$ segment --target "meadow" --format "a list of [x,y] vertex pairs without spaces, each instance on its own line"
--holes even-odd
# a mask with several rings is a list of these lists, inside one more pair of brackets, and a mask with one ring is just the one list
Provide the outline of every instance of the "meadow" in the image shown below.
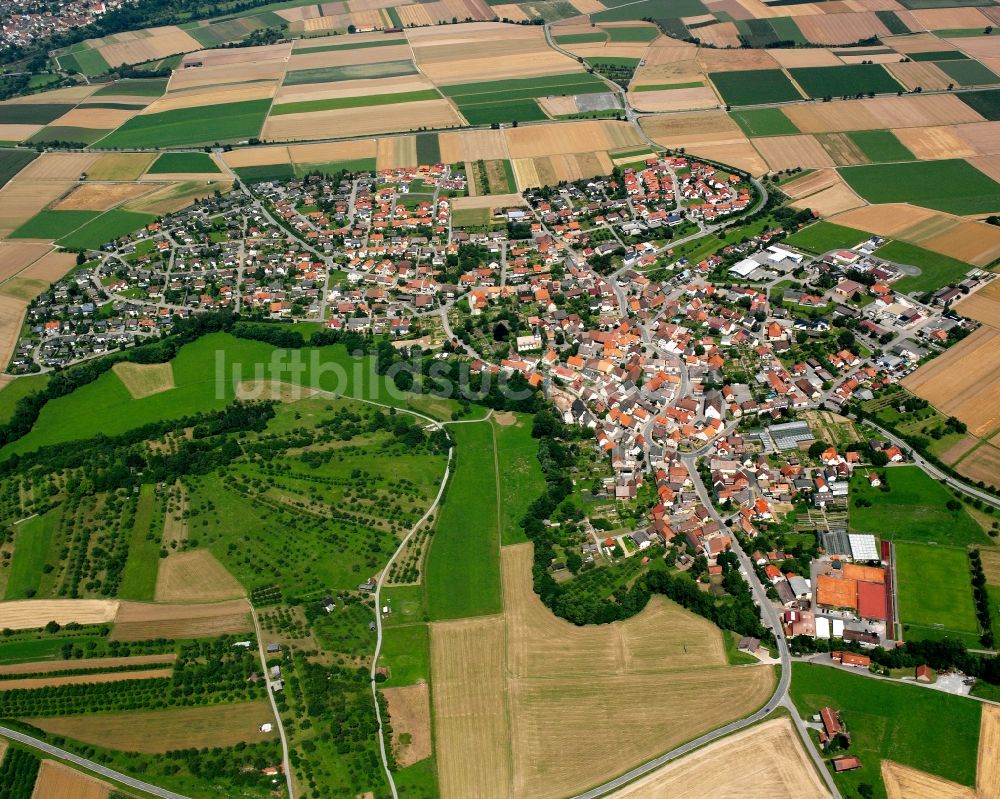
[[6,588],[3,599],[8,600],[31,598],[36,594],[39,588],[45,564],[48,558],[53,535],[60,522],[63,513],[58,509],[53,509],[43,515],[32,518],[19,524],[15,529],[15,542],[16,556],[12,562]]
[[192,173],[220,173],[221,170],[209,154],[201,152],[179,152],[177,153],[164,153],[158,156],[156,160],[148,170],[149,174]]
[[[162,512],[156,515],[157,505],[153,484],[146,484],[141,487],[134,519],[132,535],[128,550],[128,556],[118,594],[121,598],[138,601],[153,601],[155,594],[157,576],[160,559],[160,545],[163,529]],[[159,522],[158,528],[153,522]]]
[[931,546],[923,544],[897,543],[895,547],[899,614],[904,630],[904,639],[939,639],[946,636],[960,639],[969,646],[977,649],[979,628],[976,617],[969,574],[969,562],[965,549]]
[[876,163],[898,161],[910,161],[915,160],[915,156],[907,149],[891,131],[887,130],[850,131],[847,135],[869,160]]
[[[878,537],[895,541],[931,542],[961,546],[972,543],[988,543],[989,539],[963,507],[953,511],[947,509],[946,504],[951,498],[950,492],[923,472],[918,466],[909,465],[885,469],[889,491],[871,487],[861,470],[856,471],[851,483],[850,526],[852,531],[873,533]],[[871,507],[861,507],[858,503],[859,499],[871,503]]]
[[903,87],[879,64],[855,64],[829,67],[803,67],[790,69],[789,73],[810,98],[855,96],[859,94],[870,94],[894,93]]
[[906,202],[960,215],[994,212],[1000,210],[1000,185],[963,159],[844,167],[839,169],[840,174],[852,189],[870,203],[883,203]]
[[37,157],[38,153],[32,150],[27,150],[0,148],[0,188],[4,185],[22,169],[33,160]]
[[438,517],[425,568],[428,613],[431,621],[437,621],[493,614],[501,612],[499,511],[497,501],[497,476],[491,423],[453,425],[449,431],[456,443],[455,466]]
[[748,136],[766,136],[792,134],[800,133],[798,129],[779,108],[761,108],[759,109],[748,109],[730,112],[730,116]]
[[61,239],[101,215],[99,212],[79,210],[44,210],[29,219],[10,234],[10,238],[28,238],[50,240]]
[[876,680],[824,666],[795,662],[792,666],[791,697],[802,717],[808,719],[826,705],[839,710],[851,736],[850,752],[860,757],[862,768],[835,777],[844,795],[856,796],[859,784],[866,783],[875,787],[879,797],[885,796],[879,761],[887,759],[969,786],[975,786],[981,712],[979,703],[960,697],[919,687]]
[[421,681],[430,682],[430,670],[429,665],[430,653],[428,625],[423,623],[387,627],[383,634],[383,643],[381,653],[381,663],[389,669],[388,679],[382,684],[386,687],[395,687],[415,684]]
[[915,245],[899,241],[892,241],[879,248],[878,255],[889,261],[917,266],[922,272],[918,275],[906,275],[894,285],[898,291],[922,293],[936,290],[952,283],[960,282],[970,269],[970,265],[956,259],[924,249]]
[[[69,249],[95,249],[110,241],[134,231],[155,220],[155,215],[117,209],[112,209],[88,221],[73,231],[59,239],[57,243],[62,247]],[[65,212],[47,212],[51,213],[67,213]]]
[[824,221],[819,221],[802,229],[785,239],[786,244],[818,255],[837,249],[848,249],[868,239],[871,235],[866,232]]
[[759,70],[744,70],[728,72],[711,72],[708,76],[719,92],[725,102],[734,106],[766,104],[802,100],[801,96],[789,79],[780,69],[761,69]]
[[500,476],[501,543],[505,545],[527,541],[520,524],[528,508],[545,490],[545,482],[537,456],[539,441],[531,436],[531,417],[520,415],[512,426],[494,423],[495,438]]
[[145,148],[174,147],[243,140],[258,136],[271,103],[270,99],[264,99],[167,111],[136,116],[98,143],[99,148]]

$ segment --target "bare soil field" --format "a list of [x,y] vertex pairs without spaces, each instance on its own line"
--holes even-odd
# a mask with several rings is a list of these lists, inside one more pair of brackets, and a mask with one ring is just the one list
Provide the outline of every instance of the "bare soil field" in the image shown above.
[[33,263],[22,272],[19,276],[31,280],[38,280],[50,283],[60,279],[69,272],[76,262],[75,256],[71,252],[63,251],[52,251]]
[[990,265],[1000,256],[1000,230],[993,226],[978,222],[957,221],[945,231],[919,242],[925,248],[983,267]]
[[64,180],[47,181],[31,178],[23,178],[19,176],[0,189],[0,237],[6,236],[57,198],[69,192],[76,181]]
[[934,217],[937,212],[917,206],[898,204],[883,204],[868,206],[841,214],[831,221],[844,226],[851,227],[887,237],[894,237],[902,231],[921,224]]
[[584,153],[613,150],[641,145],[641,141],[630,125],[622,122],[587,120],[571,123],[545,124],[519,128],[509,128],[505,131],[510,157],[515,158],[535,157],[571,153]]
[[200,49],[185,56],[182,60],[182,65],[196,61],[200,61],[204,66],[193,70],[180,70],[197,72],[202,69],[207,69],[220,66],[242,65],[285,59],[289,56],[292,48],[289,41],[275,44],[242,48],[223,48],[207,50]]
[[827,48],[790,49],[781,48],[767,51],[782,67],[787,68],[830,66],[840,66],[843,62]]
[[245,589],[208,550],[199,549],[184,552],[172,553],[160,561],[156,584],[155,599],[159,602],[210,602],[238,598],[246,595]]
[[696,799],[700,797],[734,797],[747,796],[747,785],[753,785],[753,795],[775,797],[794,797],[798,799],[822,799],[830,795],[821,781],[790,720],[783,718],[768,721],[725,738],[669,764],[633,784],[610,795],[609,799]]
[[88,180],[100,181],[105,180],[124,181],[135,180],[144,174],[155,158],[155,154],[134,153],[104,154],[86,170]]
[[745,70],[770,69],[779,68],[779,64],[769,52],[763,50],[743,49],[726,50],[706,49],[699,49],[697,55],[697,60],[705,72],[719,72]]
[[472,209],[487,209],[517,207],[522,207],[526,205],[522,196],[518,193],[510,194],[478,196],[459,198],[453,200],[453,210]]
[[633,106],[644,111],[663,112],[693,110],[715,107],[719,101],[711,87],[702,87],[659,91],[633,92],[629,94],[629,99]]
[[1000,180],[1000,155],[991,155],[987,156],[981,156],[968,159],[969,163],[982,172],[995,180]]
[[[392,745],[397,763],[403,768],[431,756],[431,731],[429,690],[426,682],[414,685],[384,689],[383,694],[387,702],[392,728]],[[408,736],[408,742],[404,743],[400,738],[404,735]]]
[[151,191],[153,187],[147,184],[135,183],[96,183],[86,182],[77,186],[69,195],[50,206],[55,210],[81,210],[104,211],[114,207],[125,201],[142,195]]
[[841,183],[790,203],[793,207],[801,209],[809,208],[824,218],[865,205],[865,201],[858,196],[845,184]]
[[211,196],[217,191],[224,193],[228,192],[233,182],[229,180],[207,181],[203,179],[168,184],[136,200],[130,201],[125,209],[161,215],[173,212],[191,205],[195,200]]
[[366,136],[401,131],[415,130],[422,127],[441,128],[462,125],[463,121],[450,103],[442,99],[328,111],[270,116],[264,126],[262,136],[269,140],[297,140],[305,138],[322,138],[334,130],[340,136]]
[[176,653],[124,657],[92,658],[21,663],[0,666],[0,675],[45,673],[72,669],[115,668],[120,666],[141,665],[157,665],[172,664],[176,658]]
[[268,146],[266,147],[251,147],[233,150],[223,154],[224,161],[232,168],[290,163],[289,149],[285,146]]
[[111,785],[54,760],[42,759],[31,799],[107,799],[112,789]]
[[74,622],[81,624],[94,624],[110,622],[116,618],[119,606],[118,600],[76,599],[49,600],[30,600],[0,602],[0,629],[7,627],[14,629],[32,629],[44,627],[49,621],[55,621],[62,625]]
[[13,240],[9,241],[0,241],[0,283],[12,277],[43,256],[53,248],[47,243],[28,240]]
[[948,465],[952,464],[968,452],[979,443],[979,439],[973,436],[966,435],[942,453],[940,457],[941,461]]
[[37,124],[19,124],[10,123],[6,124],[0,124],[0,141],[11,142],[20,142],[29,138],[42,129],[45,125]]
[[822,169],[780,184],[781,192],[793,199],[799,199],[816,193],[822,190],[843,183],[835,169]]
[[114,749],[152,754],[187,748],[226,747],[242,742],[256,742],[275,737],[277,732],[263,733],[258,730],[263,723],[275,721],[268,700],[247,703],[190,707],[151,711],[130,711],[117,713],[26,719],[30,724],[51,733]]
[[948,84],[953,84],[954,80],[932,62],[900,62],[887,64],[887,70],[909,90],[920,87],[926,90],[938,90],[947,88]]
[[961,158],[976,155],[976,150],[960,137],[955,126],[936,126],[932,127],[908,128],[899,129],[894,132],[900,142],[920,160],[931,160]]
[[965,37],[947,40],[969,55],[975,58],[987,58],[987,59],[1000,57],[1000,39],[994,36],[981,36],[977,37]]
[[314,100],[366,96],[370,94],[387,94],[434,89],[433,84],[420,74],[390,78],[360,79],[340,82],[292,85],[284,86],[278,90],[275,99],[276,104]]
[[170,362],[159,364],[142,364],[127,362],[115,363],[112,369],[122,382],[133,398],[138,399],[156,394],[174,388],[174,383],[172,368]]
[[836,162],[813,135],[789,135],[787,136],[763,137],[753,139],[752,143],[774,172],[797,167],[832,167]]
[[397,137],[385,137],[377,139],[376,165],[378,169],[383,169],[404,166],[417,166],[416,141],[416,136],[401,136]]
[[888,799],[976,799],[977,793],[973,789],[889,760],[882,760],[881,771]]
[[982,481],[991,486],[1000,487],[1000,449],[985,443],[960,462],[956,468],[958,472],[973,482]]
[[412,56],[410,46],[405,42],[401,44],[358,50],[353,49],[324,51],[301,53],[293,53],[288,63],[288,69],[292,71],[297,70],[329,67],[352,66],[362,63],[369,64],[393,61],[409,60]]
[[786,107],[782,110],[799,130],[805,133],[843,132],[853,130],[890,129],[944,125],[983,121],[980,115],[954,95],[905,95],[900,97],[881,97],[857,100],[836,100],[829,103],[795,104]]
[[98,48],[101,54],[112,68],[124,64],[137,64],[166,57],[178,53],[196,51],[202,49],[202,45],[187,33],[173,25],[149,29],[150,36],[144,38],[110,44]]
[[503,131],[496,130],[476,130],[464,132],[444,132],[439,134],[439,144],[442,160],[447,163],[455,163],[463,161],[490,160],[507,158],[507,146]]
[[80,674],[45,677],[4,680],[0,681],[0,692],[19,689],[36,689],[68,685],[113,683],[128,680],[157,679],[171,677],[172,668],[160,668],[122,672],[114,672],[94,674]]
[[287,150],[291,162],[295,164],[313,164],[369,158],[374,158],[377,153],[377,146],[375,140],[370,139],[361,141],[350,141],[331,143],[306,144],[289,146]]
[[246,632],[252,629],[247,602],[243,600],[233,600],[226,602],[199,604],[161,604],[125,602],[121,604],[111,636],[113,640],[143,640],[156,637],[179,638],[213,637],[225,634]]
[[956,416],[967,424],[971,433],[981,437],[990,433],[1000,427],[1000,328],[982,327],[937,358],[921,367],[902,381],[904,387],[927,400],[944,414]]
[[732,21],[724,21],[698,28],[698,36],[701,41],[713,48],[713,52],[717,49],[721,50],[740,47],[741,43],[737,26]]
[[45,152],[29,164],[18,174],[14,183],[20,181],[77,180],[81,174],[86,172],[89,168],[100,156],[88,153],[71,153]]
[[920,27],[927,30],[941,30],[963,28],[984,28],[994,23],[977,8],[973,7],[959,7],[957,8],[936,8],[916,9],[911,12],[918,22]]
[[846,45],[874,36],[889,36],[889,31],[874,12],[863,12],[849,13],[821,14],[796,17],[796,23],[805,38],[811,43],[833,45]]
[[953,50],[958,49],[953,45],[949,44],[930,33],[916,33],[909,35],[883,37],[883,43],[900,53],[907,54]]
[[142,109],[113,109],[93,107],[78,107],[71,110],[51,123],[54,126],[76,127],[99,130],[112,130],[123,124],[137,114]]

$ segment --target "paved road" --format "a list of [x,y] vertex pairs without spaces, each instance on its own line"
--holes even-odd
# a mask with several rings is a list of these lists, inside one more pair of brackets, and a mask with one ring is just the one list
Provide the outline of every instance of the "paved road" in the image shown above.
[[4,727],[0,726],[0,736],[7,738],[30,747],[44,753],[61,759],[78,766],[90,772],[122,784],[126,786],[163,799],[190,799],[184,795],[135,779],[127,775],[52,745],[26,734]]

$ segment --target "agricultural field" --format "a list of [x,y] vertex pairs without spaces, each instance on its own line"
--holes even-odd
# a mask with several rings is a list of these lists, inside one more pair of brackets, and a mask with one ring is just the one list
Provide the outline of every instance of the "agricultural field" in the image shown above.
[[0,188],[4,185],[37,156],[36,152],[28,150],[0,149]]
[[503,122],[543,120],[545,116],[535,99],[552,95],[576,95],[607,91],[607,86],[596,77],[583,73],[573,73],[568,75],[459,84],[442,87],[442,91],[455,105],[470,124],[475,125]]
[[896,543],[895,551],[899,613],[904,639],[911,640],[948,637],[957,638],[973,648],[979,648],[979,632],[969,575],[969,560],[965,549],[909,543]]
[[762,108],[758,109],[748,109],[731,112],[731,117],[749,137],[797,134],[798,130],[781,110],[776,108]]
[[916,686],[880,681],[819,665],[793,663],[790,694],[801,717],[808,719],[826,705],[838,710],[851,735],[850,753],[860,757],[861,769],[835,776],[841,791],[856,796],[859,784],[866,783],[875,787],[877,797],[886,795],[879,765],[888,760],[967,786],[976,786],[982,705],[964,698]]
[[729,72],[711,72],[708,76],[725,102],[734,106],[767,104],[801,100],[801,95],[782,70],[744,70]]
[[885,164],[865,166],[845,167],[839,171],[850,187],[870,203],[906,202],[960,215],[994,212],[1000,209],[1000,184],[961,159],[939,161]]
[[889,468],[885,470],[889,491],[871,487],[859,470],[851,481],[850,527],[852,531],[873,533],[878,537],[898,542],[903,541],[958,545],[989,542],[980,527],[962,507],[950,511],[945,505],[952,496],[949,491],[924,473],[919,467],[910,465]]
[[867,131],[854,131],[847,134],[853,142],[872,163],[914,160],[914,156],[899,140],[891,131],[871,130]]
[[888,261],[916,266],[921,270],[919,275],[907,275],[895,284],[898,291],[920,293],[934,291],[944,286],[960,282],[969,270],[969,264],[922,248],[905,242],[893,241],[878,248],[878,255]]
[[786,239],[786,243],[790,245],[818,255],[837,249],[849,249],[861,243],[870,237],[867,232],[824,221],[819,221],[793,234]]
[[257,137],[260,133],[270,104],[270,100],[247,100],[247,101],[208,106],[200,106],[143,114],[133,117],[120,128],[101,140],[97,145],[103,149],[117,148],[145,148],[174,147],[239,141]]
[[788,71],[797,84],[812,98],[835,97],[851,97],[861,94],[867,95],[872,94],[894,93],[900,89],[900,85],[881,65],[875,64],[863,65],[859,64],[830,67],[809,67],[793,68]]
[[159,155],[148,170],[149,174],[192,173],[221,173],[220,169],[211,156],[206,153],[189,152],[191,153],[166,153]]

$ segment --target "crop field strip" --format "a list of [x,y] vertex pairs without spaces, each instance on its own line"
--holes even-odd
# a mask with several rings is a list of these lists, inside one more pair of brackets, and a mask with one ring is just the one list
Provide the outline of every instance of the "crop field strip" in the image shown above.
[[275,104],[271,110],[271,116],[314,112],[396,104],[440,99],[441,95],[434,89],[389,94],[373,94],[364,96],[336,98]]
[[542,120],[547,118],[534,100],[553,94],[564,95],[584,94],[607,91],[607,86],[600,79],[585,73],[573,73],[542,78],[527,78],[441,86],[441,93],[453,102],[471,125],[484,124],[496,121],[521,121]]

